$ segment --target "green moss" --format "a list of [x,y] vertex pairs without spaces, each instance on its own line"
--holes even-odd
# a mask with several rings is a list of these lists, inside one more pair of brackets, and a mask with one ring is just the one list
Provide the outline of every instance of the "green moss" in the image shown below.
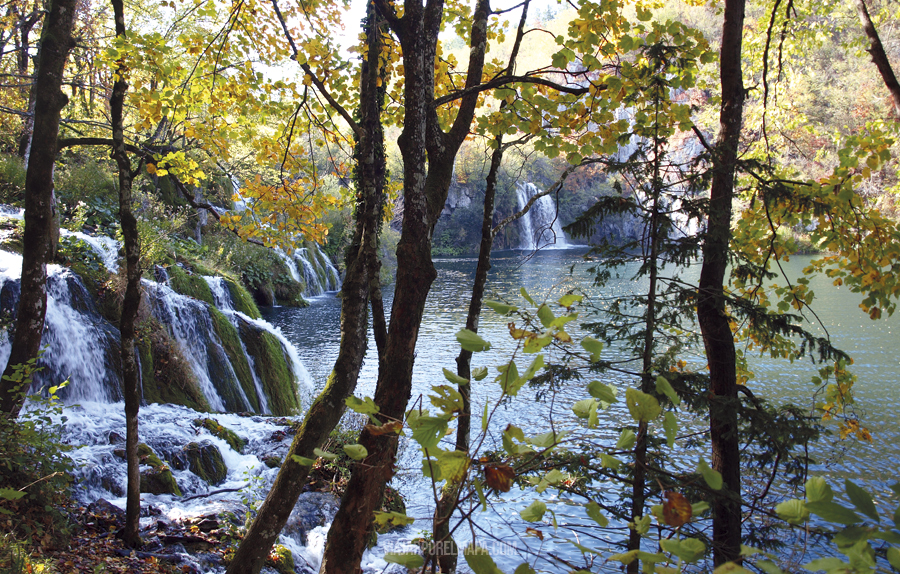
[[296,282],[290,277],[286,278],[282,276],[277,278],[274,284],[274,295],[277,302],[283,306],[294,307],[309,307],[309,302],[304,299],[302,295],[304,288],[303,284]]
[[243,449],[246,443],[246,441],[238,436],[235,432],[228,429],[220,424],[215,420],[211,418],[198,418],[193,421],[193,424],[206,429],[215,436],[225,441],[238,453],[243,453]]
[[243,350],[236,328],[223,314],[214,307],[210,307],[209,310],[214,329],[217,335],[222,343],[234,371],[254,412],[260,412],[260,404],[251,369]]
[[137,345],[141,361],[143,396],[145,402],[171,403],[206,412],[210,410],[209,404],[200,388],[195,376],[185,360],[180,355],[175,344],[162,326],[154,318],[150,317],[139,324],[138,329]]
[[255,329],[245,322],[241,322],[239,330],[241,338],[244,342],[248,353],[253,359],[258,375],[268,399],[269,409],[273,415],[285,415],[296,414],[300,412],[301,405],[295,382],[280,342],[274,335],[265,331]]
[[[151,468],[141,472],[140,481],[140,492],[154,494],[170,494],[181,497],[182,493],[170,469],[154,452],[146,443],[139,443],[138,448],[138,456],[142,465],[146,465]],[[124,449],[115,449],[114,454],[124,459],[125,455]]]
[[257,306],[252,297],[245,287],[226,277],[225,283],[231,296],[232,302],[235,310],[255,319],[261,318],[261,314]]
[[289,549],[282,545],[275,545],[269,553],[266,559],[266,565],[275,569],[280,574],[294,574],[295,570],[293,555]]
[[208,303],[214,306],[214,299],[210,287],[204,278],[195,274],[189,274],[177,265],[172,265],[167,269],[169,276],[169,283],[173,290],[180,294],[194,298]]
[[268,456],[263,459],[264,464],[269,468],[279,468],[282,463],[282,459],[276,456]]
[[215,445],[208,443],[200,443],[192,442],[184,447],[184,453],[187,460],[188,469],[203,480],[212,485],[217,485],[222,483],[226,479],[228,470],[220,451]]

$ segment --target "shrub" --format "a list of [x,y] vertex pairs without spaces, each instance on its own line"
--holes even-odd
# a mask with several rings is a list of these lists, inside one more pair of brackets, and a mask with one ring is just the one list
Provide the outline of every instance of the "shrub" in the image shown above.
[[[0,516],[14,516],[16,520],[1,520],[0,524],[4,530],[26,545],[60,546],[64,544],[70,533],[63,509],[69,500],[69,490],[73,462],[66,454],[72,447],[60,443],[61,430],[66,420],[62,413],[62,406],[56,395],[60,387],[49,387],[46,397],[29,396],[29,404],[17,419],[0,415],[0,512]],[[29,388],[34,373],[38,371],[36,358],[18,367],[11,379],[18,382],[22,393]]]

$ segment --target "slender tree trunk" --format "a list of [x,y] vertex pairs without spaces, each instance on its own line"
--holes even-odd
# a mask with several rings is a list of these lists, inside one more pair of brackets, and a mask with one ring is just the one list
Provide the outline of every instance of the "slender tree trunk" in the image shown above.
[[68,99],[61,90],[63,72],[69,51],[74,45],[72,34],[76,4],[76,0],[51,0],[42,35],[36,77],[37,85],[33,137],[39,145],[34,146],[28,160],[26,176],[25,220],[21,291],[10,355],[0,386],[0,410],[14,417],[18,415],[23,402],[23,396],[6,377],[15,365],[23,364],[38,355],[46,310],[46,265],[53,254],[53,170],[56,157],[60,114]]
[[900,84],[895,75],[874,24],[871,19],[864,0],[855,0],[856,9],[865,33],[869,41],[868,51],[892,97],[894,119],[900,121]]
[[[139,438],[138,427],[138,416],[141,398],[140,374],[135,354],[135,327],[141,295],[140,243],[136,219],[132,211],[132,181],[131,162],[125,147],[123,112],[125,94],[128,86],[125,76],[127,71],[121,63],[117,70],[110,102],[112,126],[113,156],[117,164],[119,187],[119,209],[126,263],[126,286],[120,323],[121,345],[121,356],[123,371],[123,391],[126,425],[126,461],[127,465],[126,516],[122,537],[127,547],[136,548],[142,545],[139,533],[140,505],[140,475],[138,449]],[[126,33],[123,0],[112,0],[117,38],[125,39]]]
[[737,412],[736,358],[734,341],[725,304],[724,282],[731,234],[730,225],[738,147],[741,131],[744,90],[742,82],[741,50],[745,0],[726,0],[720,61],[721,95],[720,128],[715,147],[708,219],[698,291],[697,314],[708,362],[710,381],[710,429],[712,448],[712,467],[723,475],[724,488],[713,497],[713,556],[715,566],[740,559],[741,527],[741,486]]
[[[660,243],[662,239],[660,228],[660,198],[663,188],[662,172],[660,163],[662,150],[665,144],[658,136],[657,129],[653,150],[653,178],[651,184],[651,195],[649,227],[647,234],[649,244],[646,253],[646,265],[649,269],[649,280],[644,325],[644,341],[642,353],[641,391],[648,394],[653,392],[654,380],[652,371],[654,352],[657,305],[657,295]],[[634,456],[631,518],[635,520],[643,516],[646,502],[646,481],[648,442],[648,422],[640,422],[638,428]],[[629,534],[628,550],[641,550],[641,537],[637,531],[632,529]],[[638,573],[640,561],[635,559],[628,565],[627,572]],[[659,102],[657,99],[656,116],[656,125],[659,126]]]
[[[444,5],[440,0],[429,0],[425,6],[418,0],[406,0],[402,20],[393,28],[398,34],[403,52],[404,74],[404,129],[398,141],[404,164],[404,205],[403,228],[397,250],[397,276],[389,330],[374,399],[380,410],[377,416],[383,421],[402,420],[410,397],[415,348],[427,296],[436,274],[431,257],[432,231],[446,199],[456,153],[469,131],[477,100],[477,93],[461,98],[457,115],[449,132],[442,132],[433,104],[436,46]],[[398,437],[392,434],[376,436],[364,429],[359,440],[369,455],[354,468],[339,510],[331,526],[320,571],[330,573],[358,573],[361,558],[366,546],[374,512],[382,501],[385,485],[392,477]],[[481,82],[487,35],[488,1],[479,0],[473,17],[470,59],[467,73],[466,88]]]
[[[316,458],[312,450],[322,445],[339,421],[345,407],[344,400],[353,393],[367,348],[368,306],[371,284],[369,274],[376,251],[378,230],[382,214],[385,170],[379,100],[377,96],[365,97],[377,91],[381,35],[376,32],[367,34],[370,45],[362,73],[360,121],[361,130],[357,145],[357,178],[358,186],[356,230],[353,243],[347,252],[345,279],[342,286],[341,313],[341,338],[338,357],[324,389],[310,407],[271,489],[227,569],[227,574],[256,574],[261,570],[269,551],[279,535],[305,486],[310,467],[292,457]],[[371,20],[371,30],[377,30],[378,24]]]
[[[488,274],[491,267],[491,253],[494,236],[492,230],[495,202],[497,176],[503,156],[503,134],[494,138],[497,145],[493,152],[486,183],[479,254],[473,284],[466,322],[466,329],[477,333]],[[457,502],[462,481],[448,481],[442,490],[441,497],[436,505],[433,522],[433,536],[435,543],[435,557],[441,572],[448,573],[456,571],[458,552],[450,531],[450,521]],[[456,360],[458,375],[470,380],[469,384],[456,386],[463,399],[462,410],[457,420],[456,450],[468,453],[470,448],[471,410],[471,364],[472,352],[462,349]]]

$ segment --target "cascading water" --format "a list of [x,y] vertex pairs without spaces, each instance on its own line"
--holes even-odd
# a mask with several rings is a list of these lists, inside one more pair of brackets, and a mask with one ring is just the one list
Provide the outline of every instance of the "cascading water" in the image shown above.
[[[522,237],[520,248],[525,250],[546,249],[565,249],[569,246],[561,227],[555,202],[549,194],[537,199],[528,211],[519,219]],[[540,191],[533,183],[516,183],[517,202],[519,210],[523,210],[529,200]]]
[[319,251],[317,247],[301,247],[294,250],[293,254],[289,256],[279,249],[275,251],[284,262],[293,279],[305,285],[302,294],[305,298],[319,296],[327,292],[340,290],[341,283],[338,271],[327,257]]

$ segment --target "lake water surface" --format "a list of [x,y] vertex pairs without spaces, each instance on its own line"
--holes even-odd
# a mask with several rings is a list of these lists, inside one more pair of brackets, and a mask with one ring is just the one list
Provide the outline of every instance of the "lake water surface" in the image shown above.
[[[817,464],[810,470],[831,477],[836,492],[843,492],[843,477],[865,484],[879,501],[887,499],[887,485],[897,479],[900,450],[896,414],[900,404],[900,387],[895,383],[900,357],[900,327],[894,317],[872,322],[858,307],[861,297],[834,285],[822,276],[810,282],[817,295],[814,309],[821,324],[810,328],[827,329],[835,346],[854,357],[853,371],[857,376],[855,409],[873,437],[872,443],[837,440],[837,425],[830,425],[834,433],[812,448]],[[594,287],[583,258],[586,249],[566,249],[527,254],[519,251],[495,252],[487,291],[488,298],[507,300],[524,306],[518,290],[523,286],[536,301],[553,300],[574,289],[591,297],[609,297],[639,290],[644,286],[631,280],[629,269],[601,289]],[[453,334],[463,327],[475,268],[475,259],[437,259],[438,276],[429,296],[419,337],[414,373],[413,401],[427,393],[432,385],[445,383],[441,368],[455,369],[455,358],[459,349]],[[322,386],[338,353],[340,300],[331,294],[312,299],[309,309],[278,308],[262,311],[268,320],[280,328],[295,345],[318,387]],[[750,367],[757,377],[748,384],[756,395],[776,403],[789,402],[812,408],[814,388],[809,379],[818,369],[807,359],[791,362],[750,355]],[[549,423],[572,426],[571,402],[587,396],[582,385],[575,385],[552,400],[539,401],[533,390],[524,389],[515,402],[496,411],[486,443],[490,447],[508,423],[543,433]],[[472,366],[488,366],[492,375],[473,387],[473,413],[480,413],[485,401],[495,401],[499,396],[497,385],[490,382],[496,374],[495,365],[505,362],[515,349],[507,328],[508,319],[485,309],[478,332],[495,346],[489,352],[476,354]],[[427,522],[433,510],[430,488],[419,475],[416,449],[410,448],[400,462],[400,471],[395,483],[411,501],[409,514]],[[513,490],[505,499],[498,518],[480,519],[482,527],[512,544],[521,544],[520,535],[528,525],[519,519],[516,512],[534,495]],[[374,343],[370,343],[356,395],[373,396],[377,370]],[[616,422],[631,419],[622,409],[612,408],[601,421],[600,435],[614,441]],[[793,281],[810,258],[800,256],[783,265]],[[617,383],[621,390],[636,382],[609,374],[604,381]],[[385,288],[385,308],[390,308],[392,287]],[[511,558],[505,566],[514,568],[522,559]],[[689,268],[685,275],[688,280],[700,272]],[[531,357],[517,361],[523,370]]]

